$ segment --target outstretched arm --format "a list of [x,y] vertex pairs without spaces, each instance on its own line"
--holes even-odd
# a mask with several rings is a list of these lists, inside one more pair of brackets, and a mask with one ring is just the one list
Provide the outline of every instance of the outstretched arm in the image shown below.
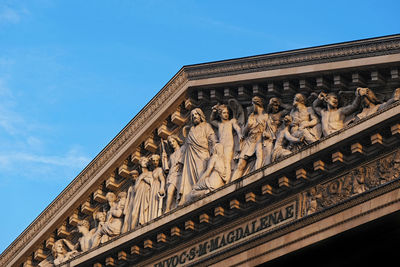
[[293,143],[299,143],[300,141],[300,139],[295,137],[291,135],[288,129],[284,129],[284,135],[287,140]]
[[161,171],[160,170],[159,177],[158,177],[160,181],[160,189],[159,194],[160,196],[164,196],[165,194],[165,177],[163,172]]
[[399,100],[400,100],[400,88],[397,88],[394,92],[392,98],[391,98],[386,102],[380,105],[378,109],[379,110],[383,109],[389,106],[395,102]]
[[356,92],[356,96],[352,104],[349,105],[341,108],[341,113],[346,116],[347,116],[355,112],[356,112],[360,105],[361,100],[361,96]]
[[323,102],[323,100],[326,95],[322,92],[318,95],[318,96],[313,102],[312,107],[315,113],[318,114],[321,118],[321,114],[322,108],[320,107]]
[[212,112],[210,116],[210,121],[211,125],[215,126],[214,127],[218,128],[218,123],[219,123],[217,119],[217,109],[215,105],[212,109]]
[[288,104],[282,103],[281,106],[284,109],[281,112],[282,117],[283,117],[289,114],[293,107],[291,104]]
[[313,126],[317,125],[318,121],[318,118],[314,111],[310,108],[309,111],[310,109],[310,121],[308,125],[308,127],[315,127]]

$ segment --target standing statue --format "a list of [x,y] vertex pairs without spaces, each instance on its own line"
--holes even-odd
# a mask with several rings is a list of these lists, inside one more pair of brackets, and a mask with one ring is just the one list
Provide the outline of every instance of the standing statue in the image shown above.
[[281,100],[276,97],[272,97],[269,102],[267,109],[268,118],[266,126],[266,134],[264,135],[263,150],[264,148],[263,154],[264,158],[263,165],[266,165],[272,162],[272,157],[274,145],[276,141],[279,127],[281,126],[283,116],[289,113],[289,109],[287,105],[282,104]]
[[298,143],[302,143],[304,139],[303,135],[300,138],[292,136],[290,132],[290,126],[292,122],[292,119],[290,115],[286,115],[284,118],[284,124],[279,131],[277,135],[276,141],[273,149],[272,156],[271,158],[272,162],[277,160],[283,157],[291,154]]
[[[170,146],[174,151],[169,157],[168,163],[168,167],[164,167],[164,170],[168,169],[167,184],[167,194],[166,207],[165,212],[169,212],[173,206],[173,204],[176,204],[177,195],[180,195],[177,191],[179,183],[180,184],[182,172],[182,166],[179,162],[182,156],[182,151],[181,146],[183,142],[179,137],[175,135],[170,135],[172,136],[168,136],[167,140]],[[164,150],[162,157],[167,157],[166,153]]]
[[193,200],[194,199],[204,195],[222,186],[227,182],[225,166],[224,153],[224,147],[221,143],[217,143],[214,148],[213,154],[210,159],[207,165],[207,168],[191,191],[189,199]]
[[152,174],[153,178],[150,187],[149,211],[149,221],[158,217],[162,215],[163,201],[165,194],[165,178],[163,169],[159,166],[160,164],[160,156],[154,153],[150,158],[152,162],[155,169],[153,170]]
[[[226,180],[229,181],[231,176],[232,166],[232,162],[235,150],[233,131],[234,130],[238,136],[238,140],[242,139],[241,129],[236,118],[229,119],[229,111],[227,105],[215,105],[212,109],[211,117],[210,120],[212,125],[218,129],[218,141],[223,145],[224,151],[224,161],[226,168]],[[233,99],[231,101],[237,101]],[[237,105],[241,105],[238,102]]]
[[290,113],[291,118],[292,116],[291,133],[293,137],[299,138],[304,137],[304,141],[307,145],[320,139],[321,135],[321,126],[319,122],[318,118],[312,108],[305,105],[306,100],[304,95],[300,93],[297,93],[294,98],[293,103],[293,107]]
[[178,192],[180,198],[179,205],[186,203],[186,198],[191,191],[193,186],[197,183],[202,173],[205,171],[207,162],[210,156],[210,152],[216,142],[216,137],[211,125],[207,123],[204,114],[201,109],[195,108],[190,112],[191,125],[184,128],[184,136],[186,137],[181,162],[183,164],[182,177]]
[[357,88],[357,92],[362,98],[362,111],[356,115],[354,120],[356,121],[372,114],[387,107],[397,101],[400,100],[400,88],[395,89],[392,96],[387,102],[383,103],[377,98],[372,90],[368,88]]
[[123,216],[123,209],[125,205],[126,197],[126,192],[121,192],[118,196],[118,200],[115,193],[109,192],[106,194],[106,198],[110,207],[107,213],[106,221],[102,225],[101,227],[98,227],[93,237],[93,242],[92,246],[95,247],[102,243],[107,242],[111,238],[117,236],[121,233],[121,229],[123,221],[121,217]]
[[[353,113],[359,108],[360,102],[359,87],[356,91],[356,96],[352,104],[344,107],[338,108],[338,103],[339,103],[337,95],[335,93],[331,93],[327,94],[323,92],[320,93],[313,103],[313,108],[316,113],[321,117],[322,130],[324,137],[343,128],[346,117]],[[321,107],[322,103],[326,103],[326,108]]]
[[128,205],[130,206],[125,206],[125,218],[124,225],[121,232],[125,232],[134,229],[138,224],[140,225],[144,224],[148,221],[149,215],[149,208],[150,196],[151,184],[153,179],[152,172],[148,170],[149,159],[145,157],[140,157],[139,164],[141,168],[141,173],[136,180],[134,188],[134,197],[133,202]]
[[137,179],[139,175],[137,171],[135,170],[131,172],[131,176],[133,180],[133,184],[129,186],[127,193],[127,196],[123,212],[124,216],[124,221],[123,226],[121,230],[122,234],[133,229],[132,224],[133,226],[132,221],[133,217],[132,216],[134,212],[135,196],[135,186]]
[[52,248],[52,254],[54,259],[53,263],[55,264],[53,265],[59,265],[70,259],[78,254],[78,253],[75,249],[73,244],[69,241],[65,239],[60,239],[55,242]]
[[263,136],[266,136],[266,126],[268,119],[268,114],[264,111],[262,98],[255,96],[252,99],[253,108],[253,112],[249,115],[247,123],[243,130],[243,135],[242,139],[244,139],[242,144],[241,151],[237,168],[232,176],[232,181],[236,180],[242,176],[247,165],[248,159],[255,154],[256,158],[255,169],[261,168],[263,161]]

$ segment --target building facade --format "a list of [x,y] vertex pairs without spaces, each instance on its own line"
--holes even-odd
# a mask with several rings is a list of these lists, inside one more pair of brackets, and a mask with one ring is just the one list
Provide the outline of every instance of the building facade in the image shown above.
[[[304,263],[326,266],[362,263],[379,257],[378,252],[396,257],[390,241],[397,241],[400,211],[400,34],[382,37],[183,67],[101,152],[0,256],[0,266],[254,266],[258,265],[275,266]],[[309,262],[311,256],[329,254],[333,247],[342,254],[324,262]]]

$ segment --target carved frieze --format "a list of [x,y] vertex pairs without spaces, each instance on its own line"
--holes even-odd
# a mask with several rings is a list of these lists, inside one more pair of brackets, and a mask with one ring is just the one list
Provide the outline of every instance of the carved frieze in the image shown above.
[[[62,263],[111,239],[142,226],[168,212],[208,194],[253,171],[274,163],[315,142],[354,123],[388,107],[400,99],[400,89],[393,90],[393,96],[377,98],[373,88],[354,88],[369,83],[360,73],[353,73],[348,83],[343,76],[328,77],[302,78],[295,82],[289,79],[278,83],[235,85],[231,87],[198,88],[177,106],[154,125],[150,135],[143,137],[143,142],[129,152],[129,157],[115,163],[103,176],[107,175],[85,199],[56,229],[57,236],[46,236],[46,250],[37,250],[36,262],[42,260],[49,264]],[[400,40],[387,38],[382,41],[380,46],[369,42],[365,47],[358,44],[349,47],[320,49],[315,51],[268,56],[211,66],[184,67],[164,88],[86,168],[16,241],[7,250],[0,260],[0,265],[6,265],[10,257],[22,249],[22,244],[30,240],[98,173],[121,148],[134,138],[141,129],[185,83],[191,80],[209,77],[321,62],[335,58],[365,57],[367,53],[385,54],[400,49]],[[397,178],[400,160],[397,152],[378,161],[354,170],[344,176],[315,187],[304,193],[301,211],[303,215],[308,215]],[[377,69],[371,73],[371,81],[383,87],[386,79]],[[280,176],[276,181],[280,188],[289,188],[294,184],[287,176]],[[302,180],[309,179],[307,169],[297,169],[296,178]],[[262,195],[274,195],[274,188],[266,183],[262,188]],[[313,170],[324,171],[326,166],[323,160],[315,160]],[[355,142],[351,149],[353,153],[364,153],[363,145]],[[242,202],[234,198],[230,203],[230,209],[241,209]],[[256,194],[250,192],[245,195],[245,202],[257,202]],[[205,213],[199,219],[201,223],[212,223],[211,216]],[[343,161],[343,155],[338,151],[331,156],[334,162]],[[225,216],[227,210],[218,206],[213,212],[219,216]],[[374,145],[382,142],[382,136],[377,134],[370,138]],[[194,221],[187,221],[187,229],[194,229]],[[145,240],[145,248],[154,247],[150,240]],[[390,77],[396,77],[396,72],[392,68]],[[107,261],[111,266],[115,260],[111,258]],[[338,87],[346,92],[337,92]],[[179,234],[178,227],[174,234]],[[165,236],[158,239],[165,241]]]
[[358,167],[339,177],[324,183],[317,185],[302,193],[301,198],[301,215],[306,216],[333,206],[346,200],[354,196],[373,189],[397,179],[400,177],[400,150],[396,150],[388,155],[364,165]]

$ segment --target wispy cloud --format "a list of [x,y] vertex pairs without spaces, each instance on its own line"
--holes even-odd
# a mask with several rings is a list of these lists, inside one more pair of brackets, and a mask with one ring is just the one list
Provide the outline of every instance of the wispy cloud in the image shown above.
[[90,158],[84,155],[82,151],[76,147],[70,148],[70,150],[63,154],[54,154],[50,155],[45,153],[36,153],[32,151],[0,151],[0,188],[3,183],[7,184],[7,179],[34,180],[59,182],[64,181],[70,181],[90,162]]
[[32,177],[40,177],[40,179],[52,180],[57,179],[69,179],[74,177],[66,177],[76,173],[88,164],[90,160],[83,152],[81,146],[72,144],[63,148],[58,151],[50,150],[48,146],[48,140],[42,136],[51,137],[51,133],[46,133],[46,129],[52,129],[51,125],[43,125],[29,118],[24,117],[24,113],[21,112],[21,106],[14,92],[7,84],[7,79],[0,77],[0,178],[6,179],[11,175],[15,176],[18,171],[18,177],[23,177],[27,178]]
[[16,105],[16,101],[14,96],[12,92],[6,84],[5,78],[0,77],[0,131],[1,129],[11,135],[16,134],[17,130],[17,125],[23,125],[24,123],[22,117],[13,110],[14,106]]
[[20,22],[23,16],[28,15],[29,13],[28,9],[21,7],[13,7],[5,5],[0,5],[0,23],[10,23],[15,24]]
[[88,157],[81,155],[80,151],[75,148],[71,148],[65,155],[43,155],[26,152],[13,151],[7,152],[0,152],[0,168],[11,168],[23,164],[31,163],[36,164],[44,164],[49,165],[76,168],[82,168],[89,163],[90,159]]

